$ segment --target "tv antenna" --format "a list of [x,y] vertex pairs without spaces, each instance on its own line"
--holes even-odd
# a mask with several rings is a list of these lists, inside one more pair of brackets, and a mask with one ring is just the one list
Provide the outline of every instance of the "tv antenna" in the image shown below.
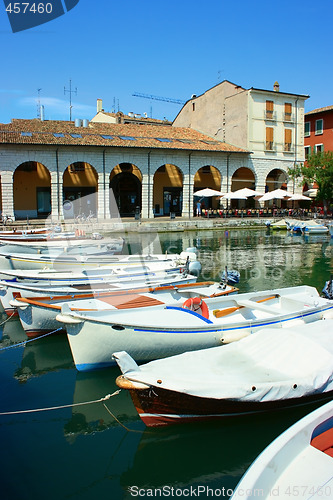
[[69,109],[70,107],[70,121],[72,121],[72,94],[78,95],[77,94],[77,88],[74,89],[76,90],[72,90],[72,82],[73,81],[69,80],[69,89],[66,89],[64,86],[64,95],[65,95],[67,91],[69,94],[70,104]]
[[41,110],[40,97],[40,93],[42,89],[40,88],[38,89],[37,90],[38,95],[37,102],[37,118],[40,119],[41,119]]

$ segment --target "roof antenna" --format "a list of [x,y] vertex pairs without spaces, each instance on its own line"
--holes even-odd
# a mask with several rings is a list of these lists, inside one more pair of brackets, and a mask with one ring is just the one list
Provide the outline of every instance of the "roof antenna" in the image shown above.
[[41,110],[40,97],[40,93],[42,89],[40,88],[38,89],[37,90],[38,94],[37,105],[37,118],[40,119],[41,119]]
[[74,89],[76,90],[72,90],[71,81],[70,79],[69,84],[69,90],[67,90],[64,86],[64,93],[65,95],[67,91],[68,92],[70,97],[70,107],[69,105],[70,111],[70,121],[72,121],[72,93],[76,95],[77,95],[77,88]]

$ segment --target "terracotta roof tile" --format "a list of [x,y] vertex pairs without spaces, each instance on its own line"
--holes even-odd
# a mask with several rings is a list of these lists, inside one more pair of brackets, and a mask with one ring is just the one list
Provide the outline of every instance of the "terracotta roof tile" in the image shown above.
[[314,110],[310,111],[306,113],[305,112],[305,116],[312,114],[315,114],[328,111],[332,111],[333,110],[333,106],[331,105],[332,106],[327,106],[322,108],[318,108]]
[[[0,144],[41,145],[96,146],[104,146],[135,148],[167,149],[246,153],[246,150],[215,140],[192,129],[179,127],[130,124],[120,124],[90,123],[88,127],[76,127],[74,122],[58,121],[41,121],[37,119],[30,120],[18,119],[13,119],[10,124],[0,124]],[[120,137],[129,137],[133,139],[125,139]],[[21,133],[31,133],[26,135]]]

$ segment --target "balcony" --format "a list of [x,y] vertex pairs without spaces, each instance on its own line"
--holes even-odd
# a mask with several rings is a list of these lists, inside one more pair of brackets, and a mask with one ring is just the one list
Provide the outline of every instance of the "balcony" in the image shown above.
[[265,120],[276,121],[276,112],[275,112],[272,110],[265,110],[264,112],[264,116]]
[[295,121],[294,118],[294,117],[291,112],[284,112],[283,119],[284,122],[288,122],[291,123]]
[[273,141],[265,141],[265,151],[268,152],[274,152],[276,150],[275,145]]
[[283,152],[286,153],[294,153],[294,146],[290,143],[284,143],[284,147]]

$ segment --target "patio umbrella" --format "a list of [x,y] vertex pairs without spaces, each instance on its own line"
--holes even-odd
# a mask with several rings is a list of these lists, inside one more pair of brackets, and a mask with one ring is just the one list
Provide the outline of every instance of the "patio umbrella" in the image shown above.
[[311,200],[311,198],[307,196],[300,194],[295,194],[291,196],[292,197],[287,200],[290,201],[298,201],[307,200]]
[[293,195],[292,193],[285,190],[280,189],[276,189],[276,190],[269,192],[265,193],[258,201],[266,201],[276,199],[283,199],[287,197],[291,197]]
[[221,196],[224,194],[220,191],[214,190],[210,188],[204,188],[204,189],[194,192],[194,196],[205,197]]
[[243,189],[236,190],[234,193],[239,195],[248,197],[255,196],[263,196],[264,193],[261,193],[257,191],[247,188],[241,188]]
[[240,194],[239,194],[236,192],[228,192],[223,195],[223,198],[231,200],[232,199],[247,199],[247,196]]

